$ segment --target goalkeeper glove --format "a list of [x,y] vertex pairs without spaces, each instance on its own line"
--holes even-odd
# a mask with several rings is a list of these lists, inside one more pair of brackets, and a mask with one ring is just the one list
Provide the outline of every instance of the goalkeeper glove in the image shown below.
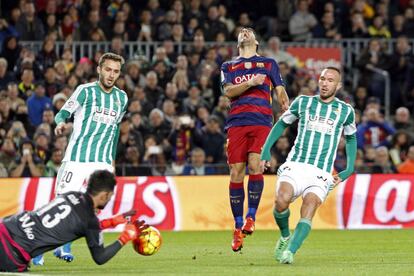
[[133,210],[133,209],[129,211],[119,215],[100,221],[100,228],[103,229],[111,228],[115,227],[120,224],[122,224],[128,222],[130,218],[136,214],[136,210]]
[[137,238],[138,234],[138,231],[135,225],[131,223],[127,223],[125,226],[124,230],[121,234],[118,239],[121,244],[124,245],[130,241]]

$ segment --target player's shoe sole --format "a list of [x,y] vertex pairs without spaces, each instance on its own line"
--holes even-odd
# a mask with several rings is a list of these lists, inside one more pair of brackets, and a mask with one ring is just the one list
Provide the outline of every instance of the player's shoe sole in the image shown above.
[[32,260],[33,265],[38,266],[43,266],[44,264],[44,260],[43,255],[39,255],[35,257]]
[[294,254],[290,251],[289,250],[285,250],[282,254],[281,258],[279,262],[282,264],[292,264],[293,262],[293,258]]
[[289,243],[290,237],[290,236],[287,238],[280,237],[276,245],[274,253],[274,256],[277,261],[280,261],[283,253],[287,248]]
[[241,230],[242,229],[235,229],[233,235],[232,245],[232,249],[235,253],[236,252],[240,251],[243,247],[243,241],[244,235]]
[[255,230],[255,222],[252,217],[247,217],[242,228],[242,233],[246,235],[252,235]]
[[59,247],[55,249],[53,255],[58,258],[67,262],[72,262],[74,260],[74,256],[69,252],[64,252],[62,248],[63,247]]

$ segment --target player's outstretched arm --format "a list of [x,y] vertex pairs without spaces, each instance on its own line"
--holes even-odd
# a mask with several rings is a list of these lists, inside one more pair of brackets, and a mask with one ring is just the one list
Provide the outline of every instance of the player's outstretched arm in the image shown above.
[[[118,240],[106,247],[104,247],[102,243],[100,246],[91,246],[89,247],[92,257],[96,264],[100,265],[104,264],[117,254],[120,249],[126,244],[130,241],[137,238],[144,229],[148,228],[144,221],[136,221],[133,223],[126,223],[124,230],[119,237]],[[89,240],[88,243],[89,245]]]
[[339,179],[342,181],[346,179],[353,173],[354,169],[354,164],[356,159],[357,147],[357,141],[355,133],[351,135],[345,135],[346,143],[346,148],[347,161],[347,165],[346,169],[338,174]]
[[264,145],[263,146],[261,154],[261,160],[268,161],[270,161],[271,157],[270,149],[277,140],[283,133],[284,131],[289,125],[284,122],[282,121],[284,120],[278,120],[278,122],[274,125],[267,138]]
[[224,95],[228,97],[228,98],[232,98],[237,97],[244,93],[244,92],[252,87],[260,85],[262,85],[266,77],[266,75],[262,74],[257,74],[257,75],[253,77],[249,80],[239,84],[234,85],[232,84],[227,84],[223,87],[224,91]]

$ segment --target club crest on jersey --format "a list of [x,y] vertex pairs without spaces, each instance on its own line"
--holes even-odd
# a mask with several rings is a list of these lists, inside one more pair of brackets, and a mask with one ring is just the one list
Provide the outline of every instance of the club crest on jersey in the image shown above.
[[264,63],[260,62],[258,62],[257,64],[256,62],[256,67],[260,68],[264,68]]
[[247,81],[256,76],[256,74],[247,74],[245,75],[238,76],[234,79],[234,83],[236,84],[239,84]]
[[250,62],[245,62],[244,65],[245,69],[251,69],[252,67],[252,63]]
[[118,107],[120,106],[120,101],[119,100],[115,100],[114,103],[115,106]]

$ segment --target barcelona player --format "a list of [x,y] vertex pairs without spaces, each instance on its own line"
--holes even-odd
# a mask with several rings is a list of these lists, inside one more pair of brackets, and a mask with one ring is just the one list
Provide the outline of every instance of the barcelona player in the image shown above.
[[[278,66],[275,60],[257,55],[258,44],[254,31],[250,28],[243,28],[238,35],[238,42],[239,56],[233,60],[223,63],[221,69],[221,81],[224,93],[231,101],[231,108],[226,122],[228,163],[230,168],[230,184],[229,188],[230,198],[230,203],[235,222],[235,229],[233,235],[232,250],[236,252],[243,248],[243,236],[252,234],[255,229],[255,219],[263,188],[263,177],[260,167],[260,151],[273,124],[272,107],[272,92],[275,87],[278,101],[283,111],[287,110],[289,102],[279,70]],[[248,208],[246,219],[243,221],[243,210],[245,194],[243,182],[246,171],[246,163],[248,167],[249,178],[248,183]]]

